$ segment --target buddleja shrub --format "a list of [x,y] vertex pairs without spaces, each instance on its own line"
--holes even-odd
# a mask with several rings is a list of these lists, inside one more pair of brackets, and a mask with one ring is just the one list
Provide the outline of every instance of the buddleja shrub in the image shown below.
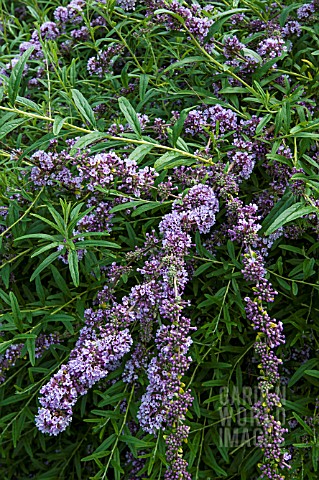
[[0,470],[2,479],[242,479],[316,479],[318,475],[318,292],[319,125],[317,104],[318,88],[319,2],[226,1],[193,3],[174,0],[124,0],[53,2],[29,0],[1,3],[1,200],[0,213],[1,397]]

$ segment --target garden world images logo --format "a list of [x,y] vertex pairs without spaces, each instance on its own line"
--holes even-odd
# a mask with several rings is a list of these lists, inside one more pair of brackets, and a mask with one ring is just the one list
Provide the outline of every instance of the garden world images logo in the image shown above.
[[[237,386],[231,387],[221,387],[219,394],[220,409],[219,414],[220,418],[218,430],[219,438],[219,446],[229,448],[244,446],[254,446],[258,444],[258,436],[262,434],[262,428],[257,419],[255,418],[253,408],[258,402],[263,402],[264,400],[260,391],[257,387],[244,386],[241,390]],[[285,410],[279,407],[273,412],[275,421],[280,421],[283,425],[285,422]],[[282,386],[275,391],[281,399],[286,399],[286,387]]]

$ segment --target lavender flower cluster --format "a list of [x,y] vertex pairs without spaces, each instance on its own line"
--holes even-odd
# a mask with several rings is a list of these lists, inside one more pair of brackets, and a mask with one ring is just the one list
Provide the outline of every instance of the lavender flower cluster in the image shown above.
[[[108,375],[109,371],[117,367],[119,361],[131,348],[133,341],[128,329],[131,323],[137,321],[141,324],[140,342],[134,349],[132,358],[126,365],[123,376],[125,382],[134,382],[137,378],[136,372],[141,368],[146,369],[149,384],[141,399],[141,404],[137,417],[142,428],[146,432],[155,434],[161,429],[171,429],[168,456],[169,468],[165,478],[180,478],[181,474],[186,478],[190,478],[187,472],[187,463],[181,458],[180,447],[173,449],[175,435],[177,444],[182,431],[185,441],[188,427],[175,429],[175,425],[183,423],[187,411],[192,402],[191,393],[181,381],[191,362],[188,351],[192,342],[189,333],[192,328],[189,319],[182,315],[182,310],[188,304],[181,298],[189,277],[185,268],[185,256],[191,246],[190,232],[195,229],[207,233],[215,222],[215,215],[219,207],[213,188],[199,183],[191,188],[186,195],[173,203],[172,212],[164,216],[159,226],[163,237],[161,243],[154,237],[149,237],[141,254],[146,255],[147,250],[151,254],[140,270],[145,279],[144,283],[132,287],[129,295],[122,298],[121,305],[115,302],[109,287],[105,287],[97,296],[101,306],[112,300],[114,306],[110,309],[87,310],[85,314],[85,325],[80,332],[79,339],[71,353],[70,358],[41,390],[40,407],[36,420],[37,427],[43,432],[54,436],[65,430],[72,420],[74,406],[78,398],[83,395],[97,382]],[[162,324],[157,329],[155,340],[158,353],[148,362],[145,346],[151,341],[154,320],[160,314]],[[116,281],[116,274],[113,266],[109,274],[109,280]]]
[[227,229],[232,239],[239,242],[244,248],[242,273],[245,279],[254,284],[253,291],[255,298],[245,297],[246,304],[245,309],[247,317],[257,334],[257,339],[255,345],[255,351],[260,359],[260,375],[258,379],[258,385],[262,395],[263,401],[258,401],[254,406],[255,416],[264,432],[258,437],[259,446],[264,450],[264,461],[260,468],[261,472],[261,478],[266,478],[274,480],[283,480],[284,476],[279,471],[285,468],[289,468],[287,462],[291,457],[282,446],[284,435],[287,431],[275,417],[276,409],[281,407],[280,399],[274,391],[280,379],[279,368],[283,361],[275,354],[275,349],[285,343],[285,339],[282,322],[270,317],[263,303],[272,303],[277,293],[266,278],[265,257],[267,250],[272,245],[273,239],[265,243],[258,233],[261,228],[259,221],[261,217],[257,215],[258,206],[253,204],[245,206],[237,199],[231,199],[229,210],[229,216],[232,223],[235,219],[236,224]]
[[231,110],[223,107],[219,105],[216,105],[203,110],[197,109],[191,110],[188,115],[185,122],[185,132],[194,135],[200,133],[204,133],[206,128],[216,129],[218,124],[218,130],[220,134],[233,130],[237,130],[237,115]]
[[[154,1],[147,2],[148,6],[148,16],[152,16],[156,22],[164,24],[168,30],[173,30],[182,31],[183,27],[177,18],[181,18],[185,27],[186,31],[202,44],[204,44],[206,38],[209,32],[210,27],[213,25],[213,20],[208,15],[208,9],[203,8],[198,4],[193,4],[187,7],[183,5],[177,0],[173,0],[170,4],[167,10],[167,6],[163,0],[156,0]],[[162,8],[178,15],[178,17],[171,15],[168,13],[159,13],[154,15],[155,11]],[[212,48],[212,43],[210,42],[204,47],[209,50]]]
[[[68,190],[72,190],[77,194],[91,192],[95,191],[96,186],[109,187],[117,178],[117,189],[129,194],[139,197],[142,193],[148,195],[158,174],[153,167],[138,168],[136,161],[125,158],[121,158],[113,152],[90,155],[88,151],[84,152],[80,151],[73,155],[70,154],[70,149],[75,142],[71,141],[66,149],[58,153],[52,152],[45,152],[40,150],[32,155],[31,160],[34,165],[31,171],[31,180],[35,186],[51,186],[55,184],[62,186]],[[89,206],[94,203],[94,199],[90,199]]]
[[[280,379],[281,358],[276,350],[286,342],[282,323],[271,316],[271,307],[277,294],[267,277],[267,256],[272,243],[282,235],[291,238],[299,233],[292,230],[296,227],[288,227],[267,238],[260,234],[262,217],[268,213],[289,187],[296,197],[306,191],[302,180],[293,180],[293,175],[305,172],[293,165],[293,153],[285,143],[276,146],[276,155],[282,157],[283,162],[265,157],[274,138],[271,129],[256,130],[263,118],[254,116],[244,121],[235,107],[225,108],[220,89],[226,85],[240,85],[236,79],[228,77],[224,86],[218,79],[212,88],[220,104],[195,107],[188,111],[184,125],[184,134],[205,141],[205,146],[195,151],[198,162],[190,167],[183,166],[172,169],[165,180],[148,163],[142,168],[128,154],[107,150],[92,153],[89,149],[70,154],[76,140],[68,140],[68,148],[58,152],[53,140],[48,151],[38,150],[31,156],[32,172],[22,171],[34,190],[44,188],[53,193],[55,186],[83,201],[90,212],[80,219],[72,233],[79,236],[85,232],[111,232],[117,221],[111,211],[113,207],[132,199],[169,199],[173,209],[159,221],[159,236],[154,232],[147,234],[144,246],[126,255],[127,265],[114,264],[100,267],[107,280],[97,296],[94,308],[85,310],[84,325],[70,357],[41,389],[40,406],[35,422],[39,430],[50,435],[58,435],[70,425],[78,399],[120,365],[125,355],[130,352],[130,358],[125,362],[122,380],[139,388],[138,380],[144,375],[146,382],[137,416],[141,428],[146,434],[159,435],[160,429],[165,432],[167,468],[164,479],[169,480],[191,479],[182,448],[191,430],[186,424],[186,414],[193,400],[190,390],[183,381],[191,363],[191,321],[184,311],[190,304],[183,297],[193,268],[187,258],[192,248],[194,231],[208,237],[204,246],[211,253],[228,238],[242,248],[242,275],[253,294],[244,298],[246,317],[256,334],[255,353],[259,360],[258,386],[263,399],[254,405],[254,414],[263,431],[257,440],[265,455],[260,468],[262,479],[283,480],[282,470],[289,467],[290,455],[283,447],[286,430],[276,418],[275,412],[282,407],[280,398],[275,391]],[[233,26],[244,26],[251,34],[252,47],[258,55],[250,56],[240,35],[227,35],[217,48],[226,59],[226,67],[249,77],[258,67],[281,57],[290,50],[289,37],[301,35],[303,26],[312,23],[318,10],[318,1],[297,8],[297,21],[290,17],[282,28],[276,15],[267,24],[261,20],[249,22],[243,13],[234,15],[231,20]],[[61,6],[54,10],[54,21],[46,21],[32,32],[30,39],[20,45],[20,55],[33,46],[31,58],[41,64],[35,77],[29,81],[29,86],[38,85],[48,66],[44,60],[43,44],[48,41],[58,41],[72,28],[69,39],[59,46],[65,55],[79,42],[88,40],[94,30],[107,27],[105,19],[94,13],[89,23],[84,24],[86,0],[73,0],[66,6]],[[150,20],[182,35],[199,43],[201,49],[211,53],[215,47],[208,34],[214,23],[212,15],[215,7],[183,4],[175,0],[168,5],[162,0],[146,2]],[[87,72],[104,80],[105,74],[112,74],[115,60],[125,50],[121,44],[112,44],[90,57],[87,63]],[[151,132],[164,145],[171,138],[170,130],[179,119],[179,111],[174,110],[171,121],[137,112],[143,134]],[[238,195],[241,188],[252,175],[257,165],[269,181],[267,190],[253,194],[253,202],[245,205]],[[0,383],[5,380],[5,371],[16,363],[23,349],[23,344],[13,344],[1,358]],[[110,123],[104,128],[107,134],[123,137],[123,132],[132,132],[132,124]],[[60,341],[56,335],[38,337],[36,344],[36,358],[51,345]],[[127,294],[120,300],[116,285],[121,277],[129,277],[137,261],[136,277],[131,276]],[[118,0],[118,5],[126,11],[135,9],[136,0]],[[106,102],[96,106],[94,110],[103,123],[108,107]],[[224,213],[220,203],[225,207],[227,221],[212,233],[212,228]],[[5,76],[15,67],[19,57],[12,59],[0,73]],[[139,85],[135,80],[123,90],[129,95]],[[109,189],[119,193],[112,201],[106,196]],[[279,87],[285,85],[285,76],[274,79]],[[317,218],[308,217],[313,223],[313,230],[319,232]],[[144,463],[135,460],[134,476]],[[85,250],[78,250],[78,260],[84,258]],[[59,258],[67,264],[67,256],[63,254]],[[0,215],[5,218],[8,212],[0,209]],[[162,7],[166,12],[154,13]],[[266,142],[260,142],[260,132]],[[111,122],[118,121],[111,115]],[[26,65],[24,75],[29,73]]]
[[[233,133],[233,148],[228,154],[231,163],[226,174],[222,164],[192,169],[181,167],[175,169],[174,175],[187,186],[191,187],[185,196],[180,195],[174,200],[171,213],[164,216],[158,227],[163,238],[160,243],[153,237],[151,255],[138,271],[145,277],[145,282],[132,288],[130,294],[107,315],[126,318],[121,328],[126,327],[134,320],[141,324],[140,339],[125,367],[123,381],[130,383],[135,382],[144,370],[149,378],[146,392],[142,395],[138,418],[140,425],[145,432],[155,434],[159,429],[170,430],[169,438],[167,478],[187,478],[187,465],[181,456],[180,446],[173,452],[170,445],[179,445],[180,430],[174,427],[182,424],[192,400],[189,389],[184,390],[182,379],[192,360],[188,354],[191,343],[189,319],[181,314],[187,304],[181,298],[188,280],[185,258],[192,245],[190,233],[197,230],[206,235],[215,223],[219,205],[215,191],[223,198],[228,199],[229,233],[231,239],[243,245],[243,275],[246,280],[255,283],[254,291],[255,299],[246,298],[246,314],[258,334],[255,350],[261,358],[259,384],[265,401],[278,381],[281,362],[274,350],[284,342],[282,324],[269,316],[262,302],[273,302],[276,294],[266,278],[265,255],[273,240],[262,239],[258,233],[260,227],[257,206],[252,204],[244,206],[240,200],[228,196],[237,193],[241,181],[250,177],[256,162],[257,144],[247,140],[246,132],[254,134],[259,121],[238,122],[237,114],[218,105],[204,110],[192,110],[185,120],[185,133],[197,134],[206,133],[207,126],[217,129],[218,137],[229,132]],[[116,181],[117,190],[137,197],[149,195],[158,174],[151,168],[138,169],[135,161],[119,157],[113,152],[92,155],[88,152],[79,152],[72,158],[66,149],[61,154],[38,152],[31,158],[37,164],[31,174],[35,185],[51,185],[60,175],[59,169],[69,172],[63,184],[75,185],[79,192],[91,192],[92,196],[88,204],[99,209],[84,217],[77,227],[79,232],[88,228],[101,231],[110,228],[110,204],[100,205],[96,197],[96,186],[109,187]],[[92,344],[90,331],[85,327],[68,364],[62,366],[59,371],[44,388],[37,423],[40,430],[55,435],[67,428],[72,419],[73,409],[78,397],[87,391],[93,384],[106,376],[113,367],[109,359],[109,333],[100,326]],[[255,406],[256,415],[265,432],[258,440],[265,453],[265,462],[261,470],[265,475],[270,472],[276,479],[277,470],[285,467],[288,457],[281,447],[285,431],[270,412],[279,402],[270,404],[261,412],[259,404]],[[147,345],[153,338],[154,320],[159,314],[163,322],[155,335],[156,355],[149,360]],[[115,300],[108,287],[99,297],[102,303]],[[126,346],[117,359],[124,355],[131,347],[132,340],[125,337]],[[50,392],[55,391],[58,384],[61,392],[56,404]],[[103,309],[89,314],[95,318],[104,317]],[[114,267],[108,278],[114,282],[117,276]],[[277,153],[289,155],[289,151],[281,146]],[[86,365],[85,371],[78,367],[79,360]],[[144,253],[148,250],[149,239],[144,248]]]
[[[101,194],[96,188],[97,186],[108,188],[113,185],[116,177],[117,189],[127,195],[149,198],[158,173],[151,167],[138,168],[136,161],[125,158],[121,158],[113,152],[91,155],[87,152],[78,151],[75,155],[70,155],[70,148],[76,143],[72,140],[68,142],[68,147],[60,152],[46,152],[39,150],[32,155],[31,160],[33,164],[30,177],[33,184],[36,188],[43,186],[52,187],[57,184],[64,188],[67,192],[71,191],[75,193],[77,197],[86,197],[86,207],[92,211],[82,217],[77,224],[76,228],[73,232],[73,235],[79,234],[73,241],[73,244],[83,239],[80,234],[84,232],[106,232],[111,230],[113,215],[109,212],[115,204],[128,201],[126,197],[118,198],[111,202],[103,202]],[[77,255],[79,260],[83,259],[86,251],[82,249],[77,249]],[[68,252],[61,254],[59,258],[68,265]],[[62,251],[65,244],[61,244],[57,248]]]
[[36,417],[36,425],[41,432],[53,435],[57,435],[66,429],[72,420],[73,412],[72,408],[79,397],[85,394],[93,385],[106,376],[113,369],[117,367],[119,360],[131,349],[132,339],[128,329],[119,330],[118,326],[111,324],[102,325],[100,321],[103,313],[99,316],[90,316],[91,311],[87,311],[86,326],[81,330],[79,339],[71,352],[69,362],[61,366],[59,370],[40,391],[43,396],[39,399],[41,406]]
[[104,51],[101,50],[96,57],[91,57],[88,61],[87,65],[87,69],[90,75],[94,74],[101,78],[108,73],[112,73],[112,66],[114,62],[115,58],[124,48],[120,45],[111,45]]
[[77,166],[79,173],[78,180],[82,186],[86,185],[86,187],[89,191],[93,191],[97,185],[104,187],[108,187],[113,184],[116,175],[117,181],[117,189],[127,194],[131,194],[139,198],[142,193],[148,194],[154,184],[157,173],[154,168],[150,167],[138,168],[136,161],[125,158],[123,160],[113,152],[109,153],[103,153],[88,157],[87,161],[83,161]]
[[[24,343],[17,343],[19,344],[14,344],[7,348],[4,354],[0,355],[0,385],[6,380],[6,373],[11,367],[15,366],[16,363],[21,357],[22,352],[25,345]],[[46,350],[48,350],[51,345],[55,345],[60,343],[61,339],[59,333],[52,333],[47,335],[45,334],[40,334],[35,340],[35,358],[40,358]]]
[[190,324],[190,320],[183,317],[179,319],[179,324],[170,326],[162,325],[156,335],[155,343],[159,352],[158,356],[153,358],[149,364],[147,369],[147,373],[149,381],[146,392],[142,397],[142,402],[137,417],[141,426],[146,432],[155,434],[158,430],[173,426],[176,421],[182,422],[185,418],[185,414],[192,402],[192,398],[188,390],[184,391],[182,386],[181,379],[189,367],[191,359],[187,354],[191,341],[188,335]]

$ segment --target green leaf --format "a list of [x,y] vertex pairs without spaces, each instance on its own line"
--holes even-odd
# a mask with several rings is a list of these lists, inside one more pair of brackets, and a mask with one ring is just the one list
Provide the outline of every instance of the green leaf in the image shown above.
[[183,59],[179,61],[174,62],[165,69],[162,73],[166,73],[172,70],[177,69],[179,70],[182,67],[188,64],[193,63],[199,63],[206,62],[207,60],[205,57],[201,56],[192,56]]
[[103,232],[82,232],[77,234],[73,236],[72,235],[72,239],[80,238],[83,237],[83,238],[95,236],[99,237],[104,236],[110,236],[110,233],[105,231]]
[[256,129],[256,134],[259,134],[267,123],[269,122],[272,117],[272,115],[270,114],[266,114],[258,124],[258,125]]
[[12,345],[13,341],[14,340],[9,340],[7,341],[1,342],[0,345],[0,354],[2,354],[4,352]]
[[76,250],[88,247],[96,247],[115,248],[121,248],[120,246],[115,243],[107,241],[101,240],[85,240],[77,242],[76,242],[75,246]]
[[159,171],[160,170],[166,167],[175,160],[181,158],[181,154],[176,152],[167,152],[155,161],[154,168]]
[[98,132],[94,132],[89,134],[85,135],[78,140],[76,142],[72,148],[70,152],[71,155],[75,154],[78,149],[80,149],[80,150],[85,148],[89,145],[100,140],[104,139],[108,136],[104,133]]
[[193,465],[194,461],[197,457],[197,453],[200,445],[201,433],[202,432],[197,432],[190,442],[190,440],[188,441],[188,445],[190,450],[190,454],[189,467],[191,467]]
[[15,418],[12,424],[12,440],[14,448],[16,448],[19,439],[25,422],[25,418],[26,416],[24,411],[22,411],[20,415]]
[[176,143],[176,147],[186,152],[189,152],[189,150],[188,146],[184,140],[180,137],[178,137]]
[[[52,241],[56,241],[57,240],[56,236],[46,234],[42,234],[40,233],[38,234],[30,234],[24,235],[15,239],[15,242],[20,241],[26,239],[30,239],[34,238]],[[40,218],[42,218],[41,216]]]
[[278,216],[268,228],[265,233],[265,235],[269,235],[274,232],[287,223],[297,219],[303,216],[316,211],[317,209],[312,206],[305,206],[303,202],[298,202],[293,205],[286,210]]
[[[88,209],[80,213],[75,209],[72,210],[70,218],[73,219],[68,223],[67,228],[68,233],[69,231],[69,236],[72,236],[73,231],[76,226],[78,223],[82,218],[90,213],[94,210],[93,206]],[[85,236],[88,234],[92,234],[91,232],[87,232],[83,235]],[[98,233],[95,234],[98,235]]]
[[306,369],[305,374],[316,378],[319,378],[319,371],[317,370],[307,370]]
[[23,319],[17,299],[13,292],[10,292],[9,295],[11,306],[13,319],[15,324],[19,331],[23,331],[22,317]]
[[205,456],[203,457],[203,461],[215,471],[218,477],[223,476],[228,477],[228,476],[227,472],[218,465],[214,455],[212,451],[207,444],[204,447],[205,452]]
[[307,417],[310,413],[308,409],[304,406],[305,402],[305,400],[303,400],[289,401],[283,398],[282,401],[282,403],[286,410],[290,410],[298,412],[301,415],[307,415]]
[[255,59],[261,64],[263,63],[263,59],[262,58],[259,54],[252,50],[247,48],[243,48],[242,51],[246,57],[251,57]]
[[120,97],[118,100],[120,109],[131,127],[136,135],[140,138],[141,138],[141,125],[136,112],[128,100],[124,97]]
[[0,288],[0,297],[7,305],[11,306],[11,301],[9,295],[6,293]]
[[319,138],[319,134],[318,134],[311,132],[299,132],[293,135],[296,138],[305,138],[314,139],[318,140]]
[[[105,457],[109,455],[110,453],[110,451],[108,450],[103,450],[105,451],[96,452],[88,456],[82,458],[81,461],[89,461]],[[116,437],[115,434],[114,435],[113,433],[114,437]],[[113,439],[112,440],[113,442]]]
[[21,97],[22,96],[17,96],[16,101],[17,103],[25,106],[30,108],[40,114],[43,115],[43,112],[40,106],[38,105],[33,101],[27,98]]
[[302,3],[294,3],[290,5],[282,9],[282,10],[279,16],[279,22],[281,27],[283,27],[284,26],[291,11],[296,9],[303,5]]
[[140,145],[134,149],[129,156],[129,159],[138,163],[143,160],[146,155],[153,149],[154,145]]
[[70,273],[74,284],[77,288],[79,285],[79,272],[78,259],[78,255],[76,251],[74,250],[70,250],[68,256],[68,260]]
[[9,133],[26,122],[27,120],[24,118],[16,119],[6,123],[0,127],[0,139],[1,139],[7,135]]
[[315,436],[314,435],[314,433],[309,426],[310,425],[307,425],[297,413],[293,412],[292,413],[294,417],[298,422],[311,437]]
[[206,387],[212,387],[221,386],[225,386],[227,383],[226,379],[224,380],[210,380],[202,383],[203,386]]
[[247,88],[243,87],[226,87],[220,90],[219,89],[219,93],[224,94],[230,94],[243,93],[247,93]]
[[286,210],[293,204],[294,200],[294,198],[290,192],[286,192],[283,197],[277,202],[268,215],[267,215],[262,224],[262,228],[261,232],[264,232],[279,215]]
[[292,376],[288,384],[289,389],[290,388],[297,383],[300,378],[302,378],[305,373],[305,371],[312,368],[316,366],[318,362],[318,360],[314,358],[309,360],[305,363],[300,366]]
[[10,102],[13,106],[17,97],[23,73],[24,68],[29,58],[35,47],[32,46],[22,54],[18,61],[13,68],[8,82],[8,94]]
[[284,250],[291,251],[304,256],[304,252],[301,248],[295,247],[291,245],[284,245],[282,244],[278,247]]
[[210,262],[199,266],[195,271],[193,275],[196,277],[197,276],[201,275],[203,273],[207,270],[211,268],[212,268],[212,263]]
[[15,335],[14,340],[19,340],[36,339],[37,337],[37,335],[36,334],[28,333],[21,333],[23,334],[19,334]]
[[28,338],[26,341],[26,345],[28,352],[30,361],[32,366],[36,365],[35,364],[35,339],[33,338]]
[[117,205],[110,210],[110,213],[116,213],[116,212],[132,208],[145,203],[145,201],[143,200],[139,200],[137,201],[132,201],[123,203],[119,205]]
[[41,150],[39,149],[46,150],[50,143],[50,140],[54,138],[54,137],[53,133],[48,133],[38,140],[36,141],[26,148],[23,151],[19,158],[21,159],[25,157],[35,150]]
[[47,205],[48,209],[53,217],[56,223],[62,233],[66,227],[65,221],[64,220],[58,211],[54,209],[51,205]]
[[68,118],[63,118],[59,116],[56,116],[54,120],[53,127],[53,133],[54,135],[58,135],[61,130],[63,126],[63,125]]
[[14,403],[17,403],[24,400],[30,396],[27,394],[23,394],[21,395],[13,395],[4,399],[0,401],[0,406],[10,405]]
[[140,206],[136,208],[137,209],[133,211],[131,215],[133,217],[135,217],[147,211],[151,210],[155,208],[161,207],[163,204],[164,203],[156,202],[147,202],[149,203]]
[[120,455],[119,450],[120,449],[116,448],[113,455],[113,459],[111,461],[111,465],[113,466],[114,476],[114,480],[121,480],[121,474],[124,474],[124,470],[121,468],[120,461]]
[[170,15],[175,18],[183,25],[185,24],[185,22],[184,18],[180,15],[176,13],[175,13],[170,10],[163,8],[159,9],[154,12],[155,15],[166,14]]
[[54,252],[47,257],[47,258],[43,260],[33,273],[30,279],[30,281],[32,281],[48,266],[55,260],[57,259],[59,255],[63,255],[65,251],[65,248],[63,248],[63,250],[55,252]]
[[[228,7],[225,11],[219,12],[213,15],[213,19],[220,18],[231,16],[238,13],[241,13],[249,11],[249,9],[247,8],[238,8],[228,9]],[[238,1],[237,4],[239,3]]]
[[294,282],[292,282],[292,292],[294,296],[297,296],[298,294],[298,285]]
[[62,226],[60,221],[56,224],[54,223],[50,220],[37,214],[31,214],[31,216],[35,217],[41,220],[45,223],[49,225],[54,229],[58,231],[63,237],[65,233],[65,229],[63,224],[62,222]]
[[96,453],[104,451],[108,449],[116,439],[117,438],[115,433],[113,433],[100,444],[98,448],[97,446],[96,452],[95,450]]
[[8,113],[4,113],[0,118],[0,127],[1,127],[9,122],[10,120],[15,118],[15,113],[11,112],[6,112]]
[[139,449],[145,448],[154,447],[154,443],[152,442],[147,442],[145,441],[132,436],[126,435],[122,435],[118,438],[126,444],[130,444]]
[[186,119],[189,111],[193,109],[193,107],[191,107],[181,111],[180,115],[177,121],[174,125],[172,129],[172,142],[174,147],[176,147],[176,143],[181,133]]
[[92,109],[88,102],[81,92],[76,89],[71,89],[72,95],[72,97],[77,108],[80,113],[85,120],[95,128],[96,128],[96,121],[93,110]]
[[47,245],[41,247],[36,250],[31,256],[31,258],[33,258],[50,249],[58,247],[60,244],[60,242],[54,242]]
[[208,43],[215,33],[220,32],[222,28],[224,23],[227,22],[228,19],[233,16],[233,13],[228,14],[228,15],[221,18],[215,22],[213,24],[210,28],[208,33],[206,37],[205,38],[204,43]]
[[312,445],[312,450],[311,454],[313,467],[315,472],[319,471],[318,470],[319,458],[319,446],[317,445]]
[[145,95],[149,80],[149,75],[145,74],[141,74],[140,78],[139,87],[139,92],[140,100],[143,101],[145,97]]

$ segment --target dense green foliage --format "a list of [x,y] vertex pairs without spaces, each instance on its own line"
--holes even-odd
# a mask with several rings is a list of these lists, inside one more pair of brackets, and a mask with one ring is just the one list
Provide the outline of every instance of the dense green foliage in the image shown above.
[[[148,383],[145,365],[140,368],[135,386],[124,382],[121,375],[131,354],[125,355],[121,365],[90,389],[74,406],[72,424],[57,437],[40,433],[35,425],[41,387],[66,363],[83,327],[85,309],[109,306],[96,300],[96,293],[111,283],[108,275],[113,262],[122,267],[112,285],[117,303],[130,292],[131,288],[142,283],[145,240],[153,230],[160,239],[159,224],[191,186],[208,181],[214,163],[222,167],[213,173],[220,202],[215,225],[208,233],[191,232],[193,245],[185,258],[190,279],[184,293],[185,313],[197,329],[191,332],[191,364],[183,379],[183,387],[190,388],[194,400],[185,417],[190,433],[183,449],[191,479],[257,479],[264,454],[256,442],[260,429],[251,409],[260,398],[257,378],[260,374],[254,348],[257,335],[246,316],[244,298],[252,295],[253,285],[242,275],[244,247],[229,235],[228,186],[240,176],[232,162],[239,125],[253,125],[241,131],[242,141],[252,142],[256,151],[254,170],[239,181],[238,198],[246,205],[257,202],[262,239],[279,232],[266,257],[267,278],[278,292],[274,302],[268,304],[268,313],[283,323],[286,341],[276,352],[283,361],[278,389],[282,404],[276,412],[286,429],[285,447],[292,455],[285,479],[318,479],[319,366],[318,357],[319,146],[318,142],[319,38],[318,11],[300,21],[301,35],[283,36],[282,30],[304,3],[240,0],[211,2],[212,9],[200,13],[201,17],[213,20],[203,40],[190,31],[182,16],[172,10],[170,1],[158,3],[139,4],[127,12],[112,0],[83,2],[82,23],[66,23],[61,35],[51,39],[39,36],[43,58],[31,50],[19,56],[19,46],[51,19],[60,2],[31,0],[11,2],[0,0],[1,37],[0,174],[0,293],[2,362],[12,345],[24,345],[10,368],[0,370],[5,377],[0,387],[0,479],[163,479],[166,465],[164,430],[155,435],[142,430],[136,422],[142,396]],[[93,188],[52,177],[66,166],[74,177],[81,167],[86,168],[92,155],[114,151],[118,157],[136,161],[139,169],[154,167],[158,175],[145,191],[126,193],[117,167],[111,172],[115,179],[109,184],[94,184],[95,203],[90,204]],[[191,131],[189,112],[218,105],[236,114],[238,128],[221,129],[222,121]],[[59,161],[41,183],[34,170],[39,164],[37,151],[51,152]],[[117,45],[101,75],[87,69],[89,59]],[[274,57],[261,54],[260,42],[270,37],[280,39],[287,48]],[[235,34],[244,46],[230,57],[225,56],[225,40]],[[59,338],[38,356],[36,339],[43,334]],[[94,229],[80,222],[93,212],[103,227]],[[143,328],[136,320],[129,328],[135,345]],[[132,457],[141,459],[139,476],[132,474]],[[154,338],[145,345],[150,359],[156,353]],[[77,38],[71,31],[86,26],[86,36]],[[160,322],[159,313],[152,327],[153,338]],[[234,16],[243,14],[245,19],[234,23]],[[251,22],[263,24],[254,30]],[[105,25],[93,21],[102,17]],[[149,116],[144,125],[141,115]]]

